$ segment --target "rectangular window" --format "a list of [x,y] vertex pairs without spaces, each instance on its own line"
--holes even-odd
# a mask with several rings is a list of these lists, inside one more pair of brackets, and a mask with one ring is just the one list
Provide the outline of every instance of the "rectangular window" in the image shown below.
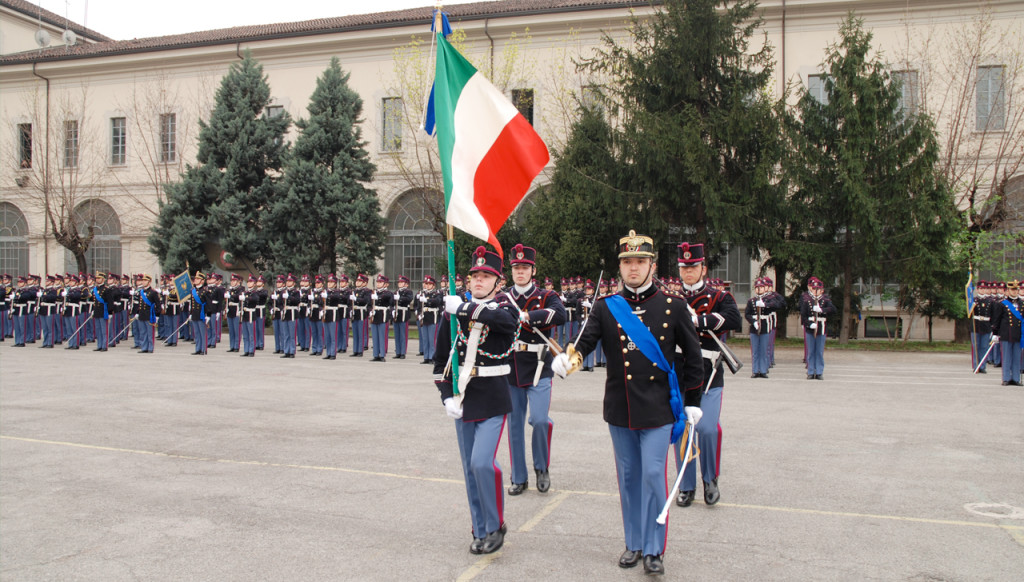
[[987,66],[978,68],[978,73],[976,89],[977,96],[976,113],[976,130],[981,131],[993,130],[997,131],[1005,129],[1006,117],[1005,92],[1004,82],[1005,76],[1005,66]]
[[516,108],[532,126],[534,122],[534,89],[514,89],[511,91],[512,103]]
[[160,163],[172,163],[176,161],[176,113],[160,114]]
[[825,88],[825,75],[808,75],[808,93],[820,103],[824,105],[828,105],[828,95]]
[[275,118],[283,115],[284,111],[284,107],[280,105],[267,106],[265,112],[267,118]]
[[66,120],[64,123],[64,167],[69,168],[73,168],[77,167],[79,154],[79,126],[77,120]]
[[30,169],[32,166],[32,124],[26,123],[24,124],[18,124],[17,128],[18,136],[18,167],[22,169]]
[[403,99],[399,97],[389,97],[382,100],[383,123],[382,124],[382,151],[389,152],[401,151],[402,147],[402,137]]
[[912,70],[908,71],[898,71],[893,74],[894,78],[900,83],[901,90],[900,107],[900,114],[903,118],[917,114],[919,106],[919,100],[920,90],[918,72]]
[[122,117],[110,118],[111,126],[111,153],[110,164],[117,166],[126,165],[126,118]]

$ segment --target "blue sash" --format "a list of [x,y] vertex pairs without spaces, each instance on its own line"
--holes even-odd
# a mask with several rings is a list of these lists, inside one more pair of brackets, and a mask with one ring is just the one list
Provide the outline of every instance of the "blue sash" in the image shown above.
[[140,290],[141,299],[150,307],[149,323],[156,323],[157,319],[155,312],[156,310],[154,305],[148,298],[147,294],[145,290]]
[[98,291],[97,287],[93,286],[93,294],[96,300],[100,302],[103,306],[104,313],[103,318],[105,320],[109,318],[108,308],[107,304],[103,299]]
[[201,317],[200,321],[205,321],[205,303],[202,302],[195,288],[196,287],[192,287],[191,294],[194,300],[200,305],[201,309]]
[[1004,299],[1001,304],[1006,307],[1011,314],[1019,320],[1017,321],[1024,323],[1024,319],[1019,311],[1016,307],[1013,302],[1008,299]]
[[685,431],[686,421],[674,363],[670,364],[666,359],[659,344],[648,328],[641,322],[621,295],[612,295],[605,300],[613,316],[633,343],[637,345],[641,353],[661,369],[667,371],[670,388],[670,405],[676,420],[673,424],[671,442],[676,443]]

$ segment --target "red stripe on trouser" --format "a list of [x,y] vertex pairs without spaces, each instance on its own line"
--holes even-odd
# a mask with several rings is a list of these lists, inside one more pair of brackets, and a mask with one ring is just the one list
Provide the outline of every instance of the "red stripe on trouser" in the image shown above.
[[[669,479],[668,470],[669,465],[668,461],[670,456],[674,454],[674,447],[672,447],[670,442],[666,456],[664,465],[665,467],[664,473],[665,491],[669,493]],[[664,535],[662,551],[663,553],[667,553],[668,525],[666,517],[666,524],[664,530]],[[690,430],[695,430],[692,426]],[[642,523],[640,527],[644,527]],[[640,503],[643,503],[642,498]]]
[[[499,520],[499,525],[504,524],[503,508],[503,492],[503,476],[498,464],[494,461],[493,465],[495,477],[495,496]],[[507,419],[507,414],[503,416],[501,428],[498,436],[496,440],[496,446],[492,454],[492,459],[496,459],[498,448],[501,443],[502,437]]]

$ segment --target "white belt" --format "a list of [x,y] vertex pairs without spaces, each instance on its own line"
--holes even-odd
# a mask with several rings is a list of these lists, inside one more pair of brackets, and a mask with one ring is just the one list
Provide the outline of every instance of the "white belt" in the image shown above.
[[293,310],[297,310],[301,307],[299,306],[285,306],[285,309],[288,310],[295,311]]
[[766,320],[771,318],[773,316],[770,314],[761,314],[763,315],[755,316],[755,318]]
[[515,352],[528,352],[540,354],[544,352],[547,348],[547,344],[533,344],[521,341],[517,341],[515,347]]
[[425,312],[436,312],[440,309],[438,308],[434,308],[424,307],[423,310]]
[[491,377],[508,375],[511,371],[510,365],[504,364],[505,365],[489,366],[476,366],[471,369],[469,375],[471,377]]
[[328,306],[323,309],[326,309],[327,311],[331,311],[333,312],[338,310],[340,308],[336,306]]
[[247,312],[253,312],[258,308],[252,308],[246,307],[242,309]]
[[701,349],[702,357],[706,359],[714,361],[722,352],[715,350],[709,350]]
[[376,310],[385,311],[389,308],[386,306],[374,306],[373,309]]
[[975,314],[974,319],[978,321],[989,321],[991,317],[987,316],[976,315]]
[[353,309],[364,311],[367,309],[367,306],[353,306]]
[[49,303],[43,302],[39,305],[46,306],[54,306],[57,304],[55,303]]

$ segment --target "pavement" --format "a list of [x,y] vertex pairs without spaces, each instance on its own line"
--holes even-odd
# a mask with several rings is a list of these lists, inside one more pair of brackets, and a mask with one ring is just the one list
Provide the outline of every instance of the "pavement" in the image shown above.
[[[141,355],[123,345],[103,353],[13,347],[9,341],[0,344],[0,580],[16,581],[295,581],[346,580],[613,581],[645,579],[642,569],[622,570],[615,563],[624,546],[609,433],[601,415],[604,369],[556,380],[551,413],[554,423],[551,491],[505,498],[506,544],[499,553],[480,557],[468,553],[471,534],[454,430],[433,387],[430,368],[413,358],[376,363],[343,355],[331,362],[302,353],[286,361],[264,350],[251,359],[227,353],[223,343],[206,357],[192,357],[186,344]],[[780,349],[769,379],[749,379],[749,366],[727,379],[722,418],[721,502],[710,508],[701,501],[670,513],[664,580],[799,580],[1018,581],[1024,579],[1024,387],[1001,387],[997,369],[972,377],[969,354],[827,351],[824,381],[807,381],[798,350]],[[508,446],[503,442],[497,457],[508,479]]]

